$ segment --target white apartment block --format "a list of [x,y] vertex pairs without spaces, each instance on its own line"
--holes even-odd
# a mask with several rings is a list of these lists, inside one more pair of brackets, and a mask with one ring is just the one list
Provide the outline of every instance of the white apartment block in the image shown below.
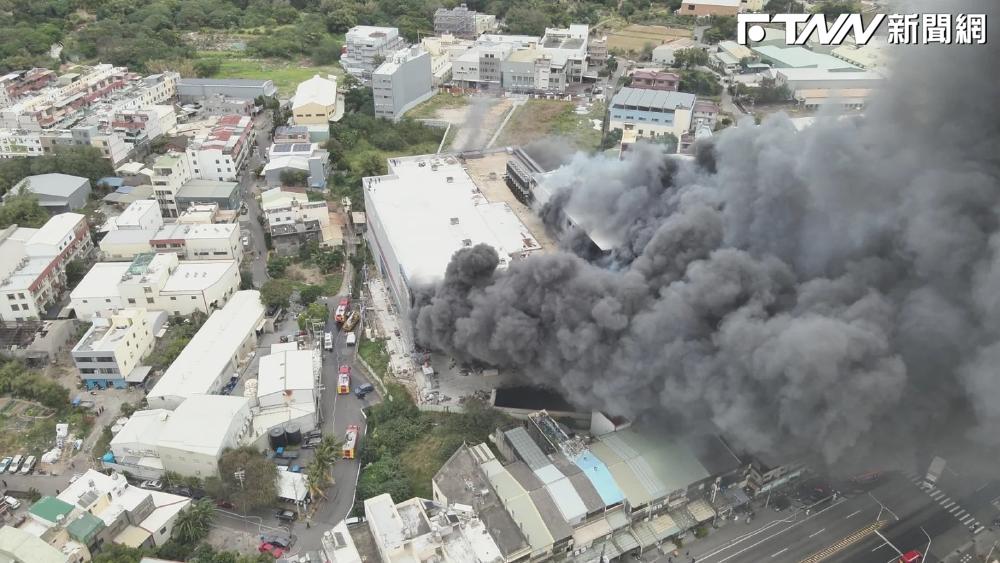
[[368,81],[371,77],[371,73],[378,66],[376,59],[383,59],[390,54],[405,46],[403,37],[400,36],[396,27],[355,26],[346,32],[344,50],[340,60],[341,66],[350,74],[364,81]]
[[171,315],[189,315],[197,311],[207,314],[223,306],[239,287],[239,263],[233,260],[180,261],[174,253],[148,253],[139,255],[131,262],[102,262],[95,265],[71,293],[71,305],[80,319],[89,320],[96,316],[108,316],[112,311],[126,307],[133,307],[156,311],[165,311]]
[[428,99],[434,95],[431,55],[417,44],[391,54],[372,74],[374,108],[376,116],[396,121],[402,118],[404,114],[418,104]]
[[40,156],[43,152],[40,132],[35,131],[0,129],[0,158],[10,158]]
[[154,187],[154,193],[163,217],[177,217],[179,213],[176,198],[178,190],[189,180],[193,177],[189,160],[185,155],[178,153],[171,153],[159,156],[153,163],[153,174],[151,181]]
[[186,153],[192,177],[205,180],[228,181],[236,181],[254,147],[255,137],[252,118],[248,116],[227,115],[219,118],[211,127],[196,134],[189,145]]
[[110,230],[129,230],[158,229],[165,225],[156,200],[147,199],[134,201],[126,207],[120,215],[110,218],[107,223]]
[[310,202],[305,193],[289,191],[281,188],[274,188],[261,193],[261,208],[267,219],[267,226],[270,231],[278,226],[315,221],[322,227],[330,224],[328,207],[325,201],[318,201]]
[[53,217],[40,229],[24,228],[13,225],[0,231],[0,319],[7,321],[41,319],[47,307],[57,302],[65,287],[65,269],[68,262],[87,255],[93,247],[90,232],[85,217],[75,213],[63,213]]
[[141,384],[150,369],[139,364],[153,349],[155,340],[148,312],[137,308],[127,308],[114,312],[109,318],[95,317],[90,328],[70,352],[82,380],[87,389],[124,388],[131,384]]
[[140,254],[151,252],[176,254],[182,260],[234,260],[239,263],[243,257],[243,248],[240,242],[240,230],[237,224],[190,224],[174,223],[154,229],[121,229],[109,232],[99,244],[105,261],[130,261]]

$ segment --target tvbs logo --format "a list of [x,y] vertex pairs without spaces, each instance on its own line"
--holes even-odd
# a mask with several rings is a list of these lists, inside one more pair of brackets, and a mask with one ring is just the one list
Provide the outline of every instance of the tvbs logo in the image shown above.
[[840,45],[849,33],[853,33],[856,45],[865,45],[870,41],[885,18],[885,14],[875,14],[866,27],[861,14],[842,14],[829,26],[823,14],[737,14],[737,42],[742,45],[765,40],[765,28],[759,24],[772,23],[784,23],[786,40],[787,45],[804,45],[814,33],[818,34],[817,39],[821,45]]

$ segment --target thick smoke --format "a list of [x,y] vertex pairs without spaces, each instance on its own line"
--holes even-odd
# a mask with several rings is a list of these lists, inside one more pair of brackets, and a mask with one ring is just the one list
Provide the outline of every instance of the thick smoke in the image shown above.
[[579,154],[550,180],[558,192],[547,212],[566,214],[618,243],[612,256],[594,262],[565,251],[536,255],[497,271],[497,252],[485,245],[457,252],[442,283],[422,299],[414,320],[420,342],[458,357],[511,368],[536,382],[556,387],[576,403],[636,417],[657,416],[681,425],[711,422],[751,450],[818,451],[829,461],[916,442],[930,431],[953,432],[959,422],[980,440],[1000,441],[1000,117],[1000,79],[989,70],[1000,57],[997,41],[977,46],[900,47],[889,81],[862,118],[824,119],[799,132],[784,115],[771,116],[758,127],[747,121],[720,134],[696,162],[675,160],[646,145],[625,159]]

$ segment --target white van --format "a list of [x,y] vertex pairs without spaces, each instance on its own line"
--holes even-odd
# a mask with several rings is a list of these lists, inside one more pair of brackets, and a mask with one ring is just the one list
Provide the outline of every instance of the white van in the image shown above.
[[14,456],[8,469],[9,473],[16,473],[20,470],[23,459],[23,455],[18,454]]
[[36,460],[35,456],[28,456],[23,464],[20,472],[25,475],[30,474],[35,466]]
[[356,339],[357,341],[356,334],[352,332],[347,334],[346,339],[346,343],[348,346],[352,346],[356,344]]
[[333,338],[332,333],[326,332],[324,336],[324,349],[328,351],[333,351]]

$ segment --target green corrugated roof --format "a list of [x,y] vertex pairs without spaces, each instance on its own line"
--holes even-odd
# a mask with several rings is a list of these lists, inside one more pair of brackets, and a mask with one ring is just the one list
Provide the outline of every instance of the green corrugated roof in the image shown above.
[[89,545],[91,541],[105,526],[103,521],[99,518],[87,512],[83,512],[80,516],[72,521],[66,528],[67,531],[71,537],[84,544]]
[[73,510],[73,506],[55,497],[49,496],[45,496],[40,499],[30,507],[29,513],[50,522],[57,523],[60,515],[64,517]]

